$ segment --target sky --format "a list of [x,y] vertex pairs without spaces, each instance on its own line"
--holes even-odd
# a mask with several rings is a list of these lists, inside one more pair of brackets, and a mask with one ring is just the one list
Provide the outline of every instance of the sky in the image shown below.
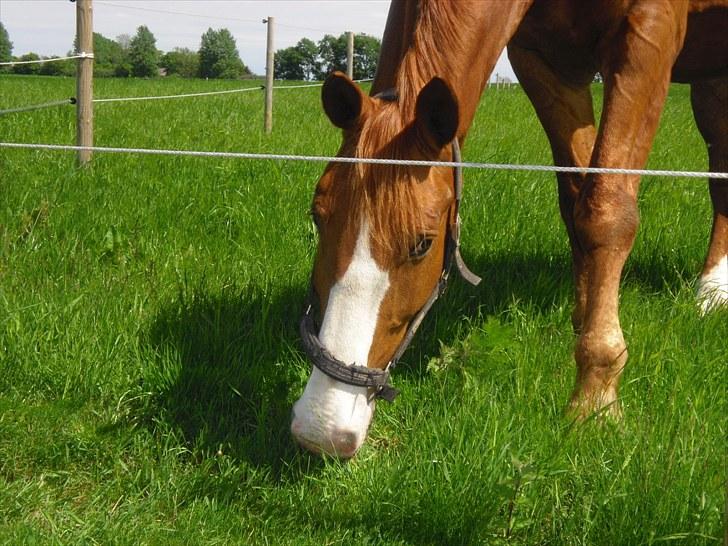
[[[325,34],[339,35],[347,30],[382,38],[390,2],[386,0],[106,0],[93,0],[94,31],[113,39],[122,34],[134,35],[139,26],[146,25],[156,37],[158,50],[168,51],[176,47],[199,48],[201,35],[209,28],[228,28],[234,36],[242,60],[255,74],[263,74],[265,69],[266,26],[262,21],[269,16],[274,18],[274,41],[276,50],[295,45],[303,36],[318,42]],[[13,54],[18,56],[32,51],[42,56],[65,55],[72,47],[75,31],[75,4],[67,0],[0,0],[0,20],[8,32],[13,43]],[[506,58],[502,55],[494,72],[516,79]]]

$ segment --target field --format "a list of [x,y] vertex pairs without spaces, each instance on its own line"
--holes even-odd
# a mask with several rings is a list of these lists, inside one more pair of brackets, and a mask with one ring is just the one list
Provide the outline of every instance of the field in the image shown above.
[[[570,266],[565,233],[558,215],[553,175],[469,170],[465,173],[463,252],[467,263],[485,280],[477,290],[456,279],[432,311],[393,377],[402,394],[392,406],[380,402],[367,444],[351,463],[319,459],[295,448],[288,431],[290,409],[311,371],[299,347],[297,326],[315,248],[315,235],[307,211],[322,164],[97,154],[90,169],[77,170],[71,153],[0,149],[0,543],[25,544],[523,545],[719,544],[723,539],[726,482],[728,312],[700,318],[694,300],[694,285],[707,245],[711,212],[705,180],[644,178],[640,195],[642,223],[622,284],[621,317],[631,356],[622,380],[623,423],[573,423],[563,414],[574,380]],[[274,134],[262,135],[262,96],[258,93],[169,101],[98,104],[95,109],[97,145],[332,155],[341,139],[320,110],[317,89],[277,91]],[[487,90],[464,150],[465,160],[510,163],[550,163],[550,151],[528,101],[519,90]],[[687,87],[674,86],[648,166],[653,168],[707,170],[706,152],[692,120]],[[0,118],[0,140],[72,144],[75,137],[74,109],[69,106]],[[0,109],[73,96],[74,80],[1,76]],[[96,80],[97,98],[214,90],[239,85],[233,82]]]

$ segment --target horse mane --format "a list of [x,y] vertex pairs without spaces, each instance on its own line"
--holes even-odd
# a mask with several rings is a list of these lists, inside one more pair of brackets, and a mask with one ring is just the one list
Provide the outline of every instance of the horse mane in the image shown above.
[[461,64],[473,57],[467,53],[477,42],[477,29],[471,23],[477,20],[474,11],[483,8],[478,2],[458,1],[420,0],[414,14],[415,20],[410,35],[403,38],[401,62],[394,76],[395,80],[394,85],[398,93],[401,113],[407,118],[413,117],[417,97],[420,91],[435,75],[449,81],[455,81],[456,74],[464,72]]
[[[416,237],[420,220],[419,212],[420,208],[414,189],[415,179],[411,167],[402,165],[357,163],[340,165],[342,179],[347,180],[351,196],[351,214],[368,221],[372,238],[380,248],[404,255]],[[379,109],[374,109],[371,116],[361,125],[356,134],[345,138],[340,155],[357,158],[398,159],[412,158],[407,152],[411,145],[396,103],[386,103]]]
[[[393,101],[381,100],[379,105],[363,123],[354,140],[357,144],[345,154],[360,158],[410,159],[417,144],[413,139],[414,132],[405,131],[414,119],[416,102],[420,91],[431,78],[437,75],[445,78],[454,73],[454,61],[468,57],[464,53],[468,29],[463,30],[462,22],[467,10],[474,8],[471,2],[440,2],[432,0],[421,0],[413,14],[416,20],[407,26],[413,31],[403,38],[401,61],[396,72],[394,89],[397,98]],[[353,181],[354,201],[369,221],[371,234],[380,246],[404,254],[416,239],[421,221],[422,206],[413,188],[426,178],[426,169],[400,165],[378,165],[356,164],[348,178]],[[437,45],[442,42],[454,44],[455,50],[443,51]],[[391,53],[382,51],[380,63]]]

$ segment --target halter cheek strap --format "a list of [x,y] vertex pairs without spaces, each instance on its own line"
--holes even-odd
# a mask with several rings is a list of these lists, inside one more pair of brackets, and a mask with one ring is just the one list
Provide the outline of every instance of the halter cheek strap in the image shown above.
[[453,220],[449,225],[441,274],[437,284],[426,302],[410,322],[404,337],[386,367],[382,370],[351,364],[347,364],[335,358],[321,343],[316,332],[313,310],[316,299],[312,281],[307,295],[306,308],[300,324],[300,333],[305,351],[315,366],[329,377],[346,384],[372,389],[372,398],[380,398],[392,402],[400,392],[389,384],[390,372],[407,349],[424,318],[434,303],[445,291],[453,262],[464,280],[476,287],[481,282],[481,278],[474,274],[465,264],[460,253],[460,221],[459,210],[462,197],[463,180],[459,145],[456,137],[452,142],[454,169],[454,191],[455,195],[452,214]]

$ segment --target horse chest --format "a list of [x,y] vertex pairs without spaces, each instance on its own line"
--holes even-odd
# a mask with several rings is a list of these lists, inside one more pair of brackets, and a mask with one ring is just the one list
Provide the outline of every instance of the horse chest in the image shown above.
[[512,43],[529,50],[535,51],[558,73],[567,80],[577,83],[588,83],[600,66],[600,59],[608,48],[612,37],[617,33],[630,13],[641,0],[536,0],[522,21],[516,33],[512,39]]

